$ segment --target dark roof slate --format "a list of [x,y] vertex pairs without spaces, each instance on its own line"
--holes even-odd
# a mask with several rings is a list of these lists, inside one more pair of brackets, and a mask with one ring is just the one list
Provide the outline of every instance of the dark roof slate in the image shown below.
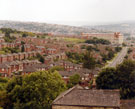
[[100,107],[119,107],[120,105],[120,96],[119,91],[113,90],[89,90],[76,88],[78,87],[76,86],[72,88],[65,92],[59,96],[54,100],[53,105],[60,105],[69,106],[67,105],[74,106],[86,106],[91,107],[89,106],[95,107],[93,106]]

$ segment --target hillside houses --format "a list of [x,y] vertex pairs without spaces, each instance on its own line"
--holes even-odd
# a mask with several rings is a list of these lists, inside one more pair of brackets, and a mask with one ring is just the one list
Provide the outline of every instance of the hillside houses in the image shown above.
[[0,63],[9,62],[15,61],[18,60],[20,61],[26,59],[36,56],[37,53],[41,53],[41,51],[31,51],[33,52],[28,52],[16,53],[4,55],[0,55]]
[[49,69],[49,67],[47,65],[43,64],[37,64],[39,63],[35,64],[25,66],[22,72],[22,75],[30,74],[30,73],[38,71],[44,71]]
[[16,61],[1,63],[0,66],[0,72],[2,77],[8,77],[6,76],[11,77],[13,74],[14,73],[22,72],[26,66],[31,66],[37,64],[35,65],[40,64],[40,62],[36,60],[30,60],[32,61],[26,60],[22,60],[24,61]]
[[49,55],[45,57],[45,64],[48,64],[55,61],[59,60],[63,60],[67,58],[66,54],[64,53],[59,53],[57,54]]

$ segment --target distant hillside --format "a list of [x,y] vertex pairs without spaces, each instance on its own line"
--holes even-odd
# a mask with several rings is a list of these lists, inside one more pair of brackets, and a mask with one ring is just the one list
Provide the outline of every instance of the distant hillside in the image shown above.
[[113,32],[120,32],[124,34],[125,34],[125,36],[135,35],[135,22],[133,21],[131,22],[118,23],[114,24],[103,25],[93,26],[83,26],[88,29],[89,29],[93,28],[99,31],[103,31],[104,33],[104,31]]
[[69,26],[64,25],[50,24],[44,23],[30,22],[26,22],[10,21],[0,21],[0,28],[11,28],[23,31],[39,32],[46,33],[50,32],[60,34],[80,34],[82,32],[98,32],[97,30],[93,29],[85,28],[81,27]]

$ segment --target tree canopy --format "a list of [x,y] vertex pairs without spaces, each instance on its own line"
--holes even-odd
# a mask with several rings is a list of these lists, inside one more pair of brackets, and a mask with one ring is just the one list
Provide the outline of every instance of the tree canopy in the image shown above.
[[[4,95],[0,97],[0,101],[2,99],[0,102],[0,104],[6,104],[2,106],[4,107],[2,108],[11,108],[9,109],[15,108],[19,109],[21,106],[21,109],[50,109],[50,106],[53,100],[62,92],[66,89],[66,86],[60,75],[56,71],[52,73],[45,71],[41,71],[39,72],[31,73],[30,75],[15,77],[11,79],[8,83],[6,88],[6,92],[1,92],[0,94],[2,94]],[[5,101],[3,101],[4,98]],[[10,103],[9,101],[10,99]]]
[[85,43],[94,44],[100,44],[109,45],[110,43],[110,41],[108,40],[102,39],[94,38],[90,40],[86,40]]
[[84,55],[84,59],[83,66],[84,68],[93,69],[94,69],[96,65],[96,61],[94,57],[92,56],[90,52],[88,52]]
[[76,74],[75,74],[71,76],[70,75],[69,82],[67,85],[69,89],[70,88],[78,84],[81,80],[80,75]]
[[118,89],[120,90],[121,98],[124,99],[128,99],[135,98],[135,61],[127,60],[124,61],[124,62],[116,67],[116,69],[114,68],[107,68],[102,70],[98,76],[96,80],[97,88],[100,89]]

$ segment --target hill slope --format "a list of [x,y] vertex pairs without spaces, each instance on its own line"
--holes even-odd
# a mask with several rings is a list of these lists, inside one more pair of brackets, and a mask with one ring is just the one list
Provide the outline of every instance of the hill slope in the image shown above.
[[11,28],[23,31],[39,32],[47,33],[50,32],[60,34],[80,34],[82,32],[97,32],[97,30],[93,29],[85,28],[81,27],[69,26],[64,25],[50,24],[45,23],[31,22],[27,22],[11,21],[2,21],[1,19],[0,24],[0,28]]

